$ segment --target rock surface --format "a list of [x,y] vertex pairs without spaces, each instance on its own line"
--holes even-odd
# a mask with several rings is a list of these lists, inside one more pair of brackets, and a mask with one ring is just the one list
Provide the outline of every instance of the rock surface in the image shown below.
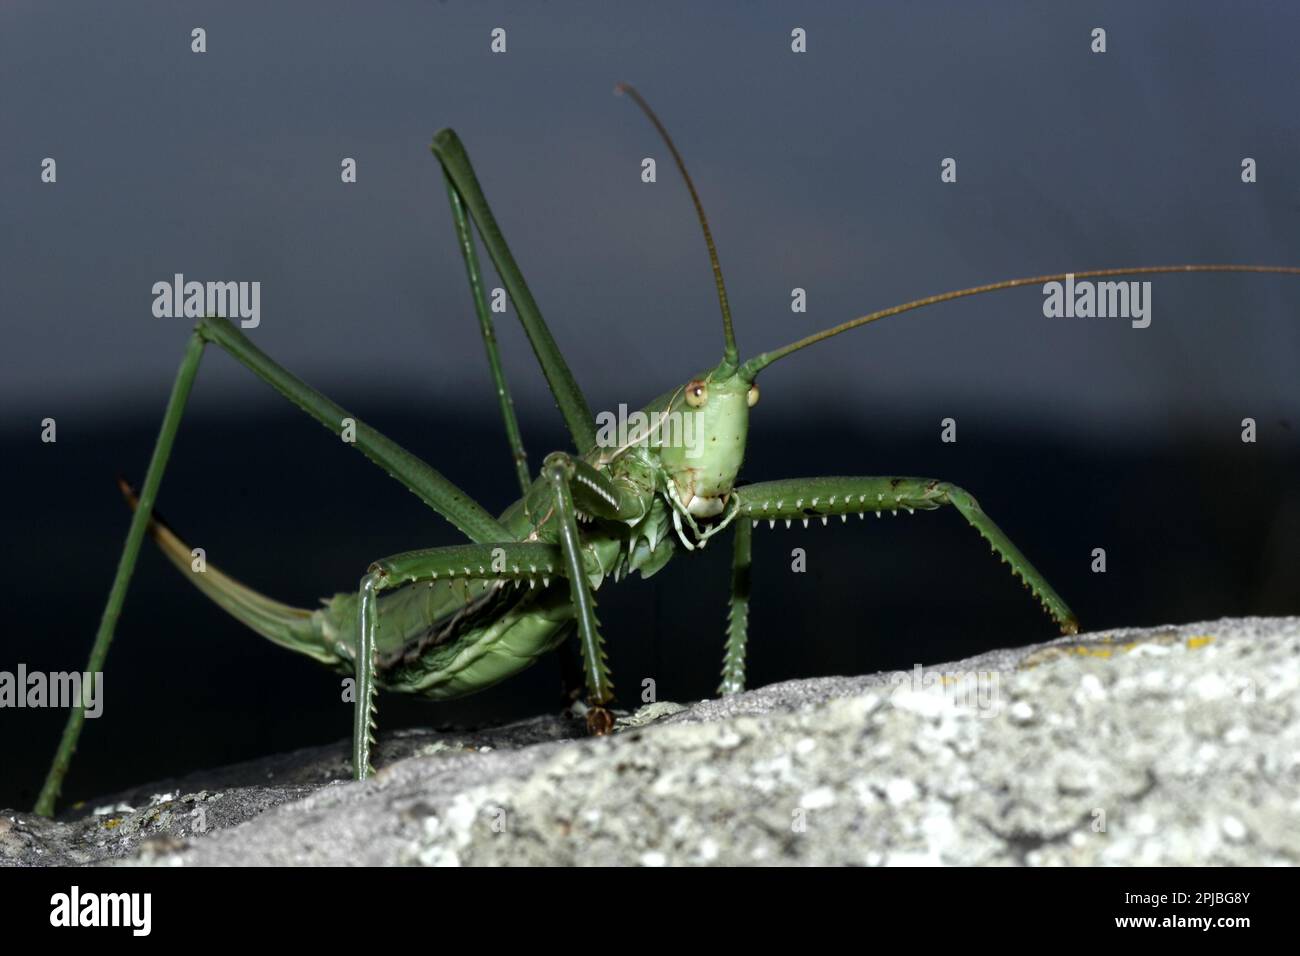
[[1252,618],[1085,635],[906,673],[794,681],[688,707],[654,703],[623,720],[612,738],[581,739],[578,722],[549,717],[479,732],[401,732],[381,739],[377,776],[363,784],[348,783],[346,743],[225,768],[107,798],[83,817],[46,821],[13,811],[0,811],[0,864],[37,864],[117,861],[171,865],[248,864],[1300,864],[1300,618]]

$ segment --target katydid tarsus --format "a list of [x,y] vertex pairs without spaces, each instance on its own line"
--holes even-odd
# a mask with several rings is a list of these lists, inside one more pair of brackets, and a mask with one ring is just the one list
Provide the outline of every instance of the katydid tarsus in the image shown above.
[[[739,485],[750,411],[758,400],[757,375],[771,363],[817,342],[884,318],[967,296],[1066,279],[1066,273],[1010,280],[918,299],[865,315],[744,361],[740,359],[721,269],[704,210],[679,153],[658,118],[634,89],[620,85],[652,121],[685,181],[702,227],[721,309],[724,349],[721,361],[646,405],[642,419],[655,424],[618,442],[600,441],[591,409],[553,338],[491,211],[458,136],[450,129],[439,132],[431,144],[443,177],[522,496],[495,517],[441,474],[284,370],[223,317],[203,318],[190,337],[139,496],[123,485],[134,514],[86,671],[102,671],[142,540],[147,533],[198,588],[245,625],[274,642],[355,679],[352,766],[358,780],[370,775],[378,688],[443,700],[464,696],[512,676],[577,632],[592,734],[610,731],[613,688],[592,594],[606,578],[654,574],[681,548],[695,551],[728,527],[734,531],[733,571],[720,694],[744,689],[752,529],[760,524],[927,510],[950,504],[984,538],[1065,634],[1079,626],[1067,604],[963,488],[936,479],[879,477],[790,478]],[[338,436],[351,427],[354,446],[459,529],[468,543],[400,554],[371,563],[356,590],[340,593],[311,612],[272,601],[211,567],[193,572],[190,548],[152,514],[159,486],[204,349],[214,344]],[[573,449],[547,455],[536,478],[529,470],[499,355],[476,250],[475,229],[505,287],[568,429]],[[82,727],[85,711],[73,708],[35,810],[52,814]],[[1247,272],[1300,274],[1296,266],[1176,265],[1072,272],[1076,279],[1178,272]],[[659,432],[668,421],[687,424],[669,441]]]

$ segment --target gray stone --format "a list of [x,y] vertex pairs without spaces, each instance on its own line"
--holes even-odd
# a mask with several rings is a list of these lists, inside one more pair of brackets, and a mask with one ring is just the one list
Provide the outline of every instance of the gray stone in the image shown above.
[[346,781],[347,743],[270,758],[104,798],[94,812],[49,822],[7,810],[0,814],[0,862],[15,864],[125,862],[171,865],[324,864],[979,864],[1076,865],[1295,864],[1300,862],[1300,618],[1253,618],[1085,635],[905,673],[793,681],[687,707],[658,703],[626,717],[609,739],[583,739],[578,721],[547,717],[474,733],[411,731],[384,735],[378,754],[379,774],[361,785]]

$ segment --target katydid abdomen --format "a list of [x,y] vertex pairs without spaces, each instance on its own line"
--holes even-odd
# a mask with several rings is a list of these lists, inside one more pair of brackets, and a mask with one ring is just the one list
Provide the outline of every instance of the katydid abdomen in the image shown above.
[[[481,691],[521,672],[567,639],[575,621],[567,584],[553,565],[528,568],[529,574],[512,582],[451,579],[414,583],[380,595],[376,645],[377,682],[382,689],[438,700],[450,700]],[[196,570],[190,549],[156,513],[150,520],[149,533],[170,562],[203,593],[251,630],[283,647],[303,653],[345,675],[354,674],[358,629],[358,592],[339,592],[314,610],[294,607],[264,596],[210,564]],[[639,527],[591,526],[584,540],[593,586],[620,567],[652,572],[662,565],[673,547],[664,522],[659,534],[638,535]],[[525,505],[534,495],[509,507],[500,521],[522,539],[554,536],[538,533]],[[122,490],[132,508],[138,503],[134,490],[122,483]]]

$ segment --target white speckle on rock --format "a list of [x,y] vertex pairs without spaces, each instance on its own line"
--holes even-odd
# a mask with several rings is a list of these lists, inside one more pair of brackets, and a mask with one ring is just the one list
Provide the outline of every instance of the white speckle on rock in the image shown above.
[[1190,685],[1188,689],[1203,700],[1216,700],[1227,696],[1230,692],[1229,686],[1218,673],[1210,672],[1198,676]]
[[698,852],[699,859],[705,863],[711,863],[718,859],[720,850],[717,841],[710,837],[705,837],[700,842]]
[[97,807],[92,811],[92,816],[101,816],[134,812],[134,808],[128,803],[122,802],[114,805],[108,805]]
[[1027,724],[1033,721],[1035,717],[1035,710],[1027,701],[1019,700],[1012,705],[1009,711],[1009,715],[1012,720],[1019,724]]
[[739,746],[743,741],[743,737],[738,733],[733,730],[723,730],[717,737],[714,742],[715,746],[724,749],[733,749]]
[[817,810],[832,806],[835,802],[835,793],[830,787],[820,787],[804,794],[801,798],[799,803],[800,807],[810,810]]
[[923,819],[921,829],[932,846],[940,849],[954,842],[957,832],[950,813],[941,803],[938,807],[934,807]]
[[1156,818],[1149,813],[1139,813],[1132,817],[1130,823],[1130,828],[1133,833],[1142,836],[1152,836],[1158,831],[1158,824]]
[[470,830],[474,825],[478,817],[479,811],[479,804],[467,794],[457,794],[446,814],[446,821],[449,828],[463,832]]
[[1224,742],[1229,745],[1236,745],[1246,742],[1250,737],[1250,731],[1247,726],[1240,724],[1236,724],[1228,729],[1223,736]]
[[941,688],[933,688],[916,690],[905,684],[901,684],[890,696],[890,702],[899,709],[911,712],[923,717],[932,718],[943,716],[953,710],[952,703]]
[[917,788],[911,779],[898,777],[891,780],[885,786],[886,798],[891,805],[898,806],[913,800],[917,794]]
[[1079,683],[1077,696],[1079,700],[1097,702],[1105,699],[1106,695],[1105,688],[1100,679],[1094,674],[1089,673],[1083,675]]
[[1170,646],[1157,641],[1150,641],[1141,643],[1127,651],[1128,654],[1140,657],[1162,657],[1170,654]]
[[1225,836],[1230,840],[1236,842],[1240,842],[1246,838],[1248,832],[1246,827],[1238,818],[1229,815],[1222,818],[1220,825]]

